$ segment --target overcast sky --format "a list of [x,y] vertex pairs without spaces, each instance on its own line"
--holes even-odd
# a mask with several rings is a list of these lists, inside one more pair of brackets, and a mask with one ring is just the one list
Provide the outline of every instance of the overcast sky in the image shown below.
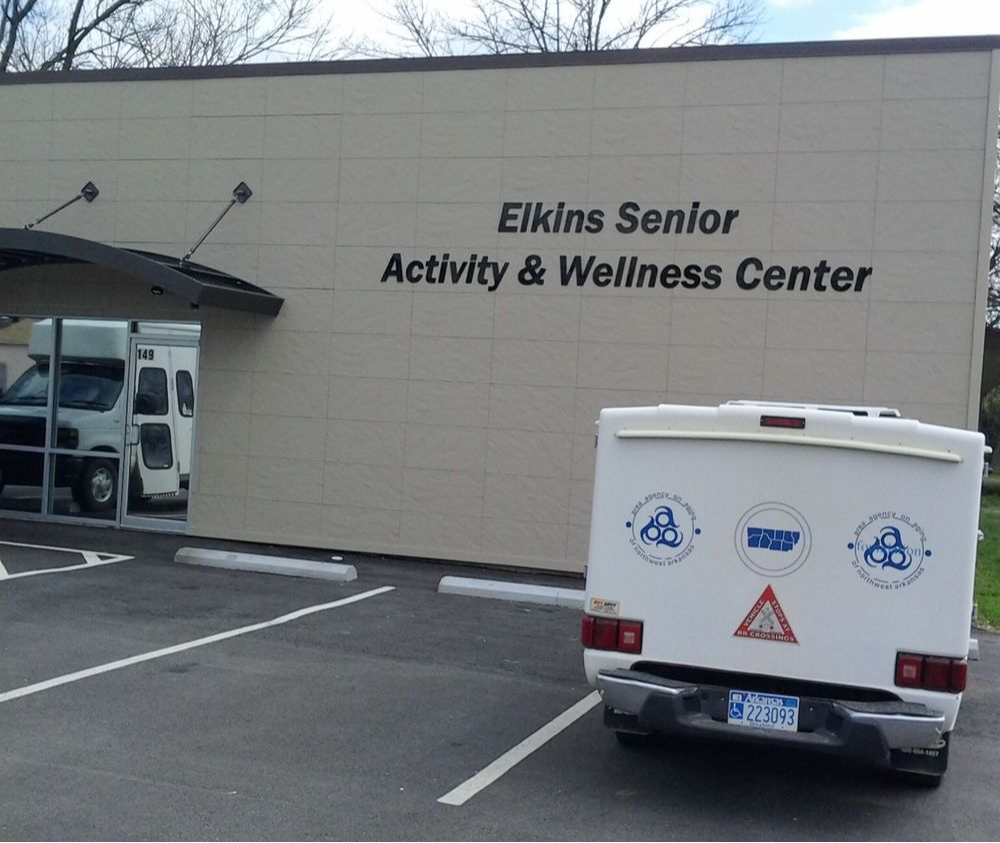
[[[764,21],[753,39],[759,42],[825,40],[849,38],[880,38],[980,34],[1000,34],[1000,0],[764,0]],[[379,12],[392,5],[390,0],[324,0],[332,10],[339,29],[376,39],[388,26]],[[429,5],[454,15],[469,7],[468,0],[426,0]],[[615,0],[620,4],[638,4],[639,0]]]

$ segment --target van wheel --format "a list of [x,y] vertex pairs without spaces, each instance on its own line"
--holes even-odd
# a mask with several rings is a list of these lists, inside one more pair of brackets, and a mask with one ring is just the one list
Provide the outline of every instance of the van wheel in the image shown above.
[[74,498],[83,511],[96,513],[110,511],[116,506],[118,480],[117,467],[114,461],[101,458],[90,458],[85,461],[83,470],[77,482]]
[[944,778],[944,774],[923,773],[910,771],[900,771],[896,770],[894,776],[897,780],[911,786],[929,789],[935,789],[940,786]]

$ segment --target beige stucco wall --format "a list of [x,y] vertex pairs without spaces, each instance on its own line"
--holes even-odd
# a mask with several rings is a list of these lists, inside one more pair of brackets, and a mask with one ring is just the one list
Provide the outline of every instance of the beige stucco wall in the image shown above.
[[[593,422],[602,405],[763,398],[891,405],[927,421],[966,426],[978,387],[984,283],[984,184],[992,184],[997,89],[991,52],[976,52],[241,78],[0,86],[0,225],[22,225],[95,180],[102,194],[92,206],[79,203],[45,225],[49,230],[180,255],[198,238],[242,179],[256,191],[250,202],[233,210],[197,257],[286,297],[277,319],[186,308],[147,296],[141,285],[78,274],[31,284],[5,279],[0,311],[199,318],[204,324],[191,533],[307,545],[579,570],[586,556],[593,464]],[[719,266],[723,280],[716,290],[561,286],[557,270],[562,255]],[[861,292],[740,290],[735,281],[738,264],[752,254],[768,265],[831,264],[874,268]],[[473,253],[511,265],[494,293],[480,285],[379,282],[396,251],[404,262],[447,252],[459,262]],[[646,209],[688,208],[695,199],[705,208],[740,210],[729,234],[622,234],[613,229],[620,203],[633,200]],[[606,211],[600,233],[514,234],[497,232],[503,203],[529,201]],[[549,271],[544,285],[524,286],[515,276],[534,253]]]

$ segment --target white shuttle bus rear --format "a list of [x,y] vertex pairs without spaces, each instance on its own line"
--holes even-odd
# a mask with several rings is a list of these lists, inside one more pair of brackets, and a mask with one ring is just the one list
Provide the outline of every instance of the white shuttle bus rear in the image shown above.
[[781,742],[844,754],[890,766],[919,781],[935,785],[946,770],[949,744],[966,680],[984,445],[983,435],[901,419],[889,408],[846,408],[737,402],[717,407],[670,406],[603,410],[600,418],[583,636],[586,675],[604,696],[606,724],[626,743],[660,731]]

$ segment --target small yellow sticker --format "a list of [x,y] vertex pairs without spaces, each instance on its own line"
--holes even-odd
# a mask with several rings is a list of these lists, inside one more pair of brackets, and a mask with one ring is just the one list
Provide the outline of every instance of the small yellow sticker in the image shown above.
[[617,616],[620,614],[620,601],[593,597],[590,599],[589,608],[590,613]]

